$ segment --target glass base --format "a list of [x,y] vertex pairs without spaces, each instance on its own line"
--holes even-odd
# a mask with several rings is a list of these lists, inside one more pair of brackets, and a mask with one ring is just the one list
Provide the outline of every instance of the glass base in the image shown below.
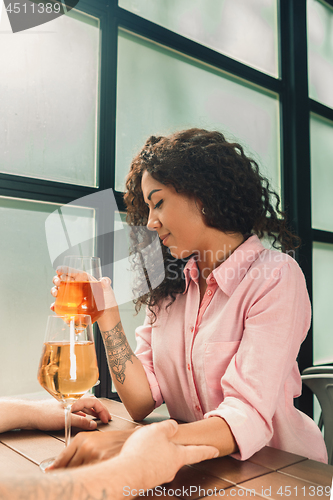
[[44,474],[45,472],[45,470],[54,463],[56,457],[51,457],[53,458],[46,459],[42,461],[39,465],[39,467]]

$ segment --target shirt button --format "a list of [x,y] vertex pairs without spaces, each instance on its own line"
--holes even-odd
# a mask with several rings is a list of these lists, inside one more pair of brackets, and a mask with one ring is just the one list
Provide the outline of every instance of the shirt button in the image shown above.
[[210,283],[212,283],[212,284],[216,282],[215,278],[213,277],[210,278]]
[[190,327],[190,331],[193,332],[194,331],[194,327],[192,327],[194,326]]
[[197,405],[196,404],[195,408],[198,412],[199,411],[201,410],[199,406]]
[[191,369],[190,364],[188,364],[187,367],[187,368],[190,372]]
[[210,296],[212,295],[212,291],[210,290],[211,289],[207,290],[207,295]]

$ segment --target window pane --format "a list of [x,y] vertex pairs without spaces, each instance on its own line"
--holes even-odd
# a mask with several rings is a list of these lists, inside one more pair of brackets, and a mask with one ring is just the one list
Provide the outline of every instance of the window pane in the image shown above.
[[312,195],[312,227],[318,229],[333,231],[333,171],[332,167],[333,149],[333,123],[316,115],[312,114],[310,121],[311,145],[311,173]]
[[214,129],[224,132],[228,139],[239,141],[245,147],[246,151],[257,159],[263,173],[271,179],[274,187],[279,190],[280,184],[279,103],[277,95],[267,93],[201,63],[126,32],[120,31],[118,47],[117,125],[116,160],[116,190],[122,191],[131,160],[150,135],[170,134],[174,131],[194,127]]
[[97,154],[97,134],[100,32],[99,20],[72,10],[67,15],[63,15],[49,23],[12,35],[5,32],[11,31],[6,11],[3,9],[0,27],[1,38],[4,43],[0,44],[1,89],[0,100],[0,127],[2,131],[2,146],[0,150],[0,171],[7,173],[82,185],[96,186]]
[[316,0],[308,0],[307,5],[308,33],[308,54],[309,76],[309,93],[310,97],[328,106],[333,107],[333,8],[327,4]]
[[314,243],[313,248],[313,328],[314,350],[314,364],[319,364],[333,362],[333,347],[332,320],[331,316],[333,289],[333,244]]
[[[0,197],[0,228],[1,232],[0,245],[0,273],[1,277],[0,288],[1,345],[0,354],[0,396],[8,396],[43,391],[37,380],[37,371],[43,343],[47,317],[51,312],[49,308],[53,300],[50,291],[54,274],[49,254],[45,233],[45,222],[50,213],[57,209],[59,205],[5,198]],[[94,225],[93,210],[75,207],[73,211],[73,225],[71,229],[71,235],[75,238],[75,231],[79,235],[85,227],[90,226],[90,239],[93,235]],[[66,222],[68,222],[69,207],[66,206],[67,213]],[[85,235],[89,232],[85,229]]]
[[167,0],[120,0],[118,5],[153,22],[160,25],[251,66],[274,76],[278,76],[277,9],[277,0]]

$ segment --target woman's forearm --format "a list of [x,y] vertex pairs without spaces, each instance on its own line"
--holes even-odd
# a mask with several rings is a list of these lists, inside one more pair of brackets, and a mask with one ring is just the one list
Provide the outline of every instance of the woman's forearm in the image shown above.
[[140,361],[133,352],[128,342],[122,326],[119,313],[118,308],[114,308],[111,310],[107,311],[99,321],[99,326],[104,343],[108,363],[111,376],[116,389],[128,411],[134,420],[141,420],[153,411],[155,405],[147,378],[146,374]]
[[172,440],[174,442],[178,444],[189,445],[208,445],[215,446],[220,452],[219,456],[223,456],[228,455],[237,451],[238,447],[233,435],[228,425],[225,420],[219,417],[209,417],[209,418],[194,422],[179,425],[178,430]]

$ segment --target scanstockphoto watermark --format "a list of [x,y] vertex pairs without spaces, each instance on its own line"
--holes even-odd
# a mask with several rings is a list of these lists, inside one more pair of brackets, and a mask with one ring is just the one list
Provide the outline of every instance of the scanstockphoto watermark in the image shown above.
[[[225,284],[236,280],[240,281],[246,275],[247,279],[254,281],[273,280],[278,280],[280,276],[281,267],[276,266],[274,267],[268,264],[262,264],[257,267],[249,267],[240,263],[239,264],[226,267],[223,271],[223,277],[221,278]],[[170,262],[166,267],[168,280],[177,280],[183,275],[183,271],[177,264]],[[191,278],[197,280],[198,280],[200,274],[206,280],[211,273],[211,267],[204,267],[200,270],[197,268],[191,270]]]
[[239,487],[233,487],[225,489],[211,488],[202,488],[199,486],[191,486],[187,487],[183,486],[179,488],[171,488],[164,486],[158,486],[152,489],[145,490],[143,489],[134,489],[128,486],[123,486],[123,497],[133,497],[162,497],[198,498],[205,498],[209,497],[222,498],[246,498],[255,497],[259,495],[263,498],[310,498],[333,498],[333,491],[330,486],[309,485],[302,486],[278,485],[274,487],[262,486],[256,489],[247,489]]
[[[54,270],[63,265],[65,256],[89,256],[98,255],[101,259],[102,275],[112,278],[112,285],[118,305],[130,302],[156,288],[165,278],[164,260],[160,241],[157,234],[144,226],[129,226],[125,220],[125,214],[121,214],[118,209],[114,194],[112,189],[107,189],[78,199],[58,208],[48,216],[45,222],[45,232],[49,255]],[[139,289],[135,284],[140,283]]]
[[[187,257],[192,251],[192,257],[200,267],[200,272],[198,267],[191,270],[191,275],[192,279],[199,279],[199,273],[206,279],[211,272],[211,267],[205,267],[205,262],[215,262],[215,269],[228,258],[228,264],[223,271],[223,281],[226,283],[238,279],[242,279],[245,275],[252,280],[265,280],[278,279],[280,275],[280,271],[282,266],[288,259],[287,255],[295,259],[295,251],[291,250],[284,253],[278,251],[268,252],[267,250],[261,251],[249,249],[245,251],[239,248],[232,254],[230,246],[226,245],[220,248],[217,252],[209,249],[202,252],[183,250],[180,255],[180,259]],[[167,275],[169,280],[178,280],[183,272],[182,267],[175,261],[170,261],[166,266]],[[173,249],[178,250],[170,245],[169,250],[172,255]]]
[[158,486],[152,489],[145,490],[143,489],[133,489],[128,486],[123,486],[123,497],[135,497],[140,496],[157,498],[155,497],[171,497],[192,498],[195,494],[195,498],[217,497],[221,498],[226,497],[241,497],[248,498],[256,496],[256,491],[247,489],[237,488],[219,489],[215,487],[210,489],[202,488],[199,486],[191,486],[187,487],[183,486],[180,488],[170,488],[163,486]]
[[17,33],[49,22],[69,12],[78,4],[79,0],[24,0],[14,1],[4,0],[0,0],[0,22],[1,20],[1,15],[4,15],[4,10],[6,10],[13,33]]
[[[254,249],[242,250],[242,248],[237,248],[237,261],[252,263],[255,261],[262,262],[273,262],[277,263],[285,260],[286,259],[282,256],[286,254],[295,259],[296,252],[293,250],[288,250],[283,253],[272,248],[275,251],[270,253],[259,251]],[[223,245],[215,252],[210,249],[205,250],[201,252],[199,250],[195,252],[195,258],[197,262],[204,262],[208,260],[212,262],[222,263],[233,251],[233,250],[231,245]],[[179,259],[184,259],[189,255],[190,251],[185,249],[177,255]],[[177,247],[169,246],[171,254],[173,249],[177,251]]]

